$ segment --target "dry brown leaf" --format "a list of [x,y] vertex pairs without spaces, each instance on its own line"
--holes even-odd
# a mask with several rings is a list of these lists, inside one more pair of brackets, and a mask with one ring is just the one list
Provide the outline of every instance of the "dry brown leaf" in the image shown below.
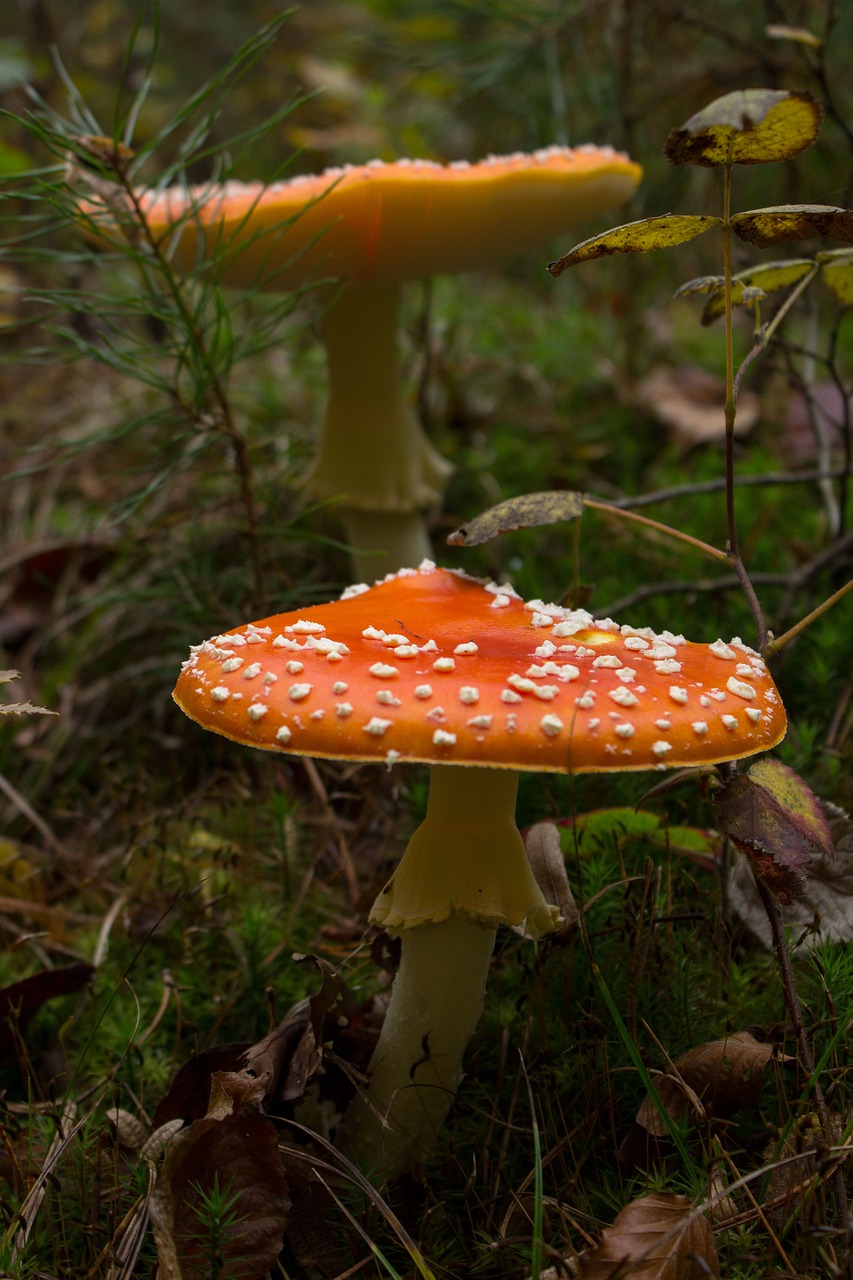
[[[793,944],[812,948],[824,942],[850,942],[853,938],[853,819],[840,812],[829,819],[829,831],[835,846],[832,857],[823,852],[813,857],[802,870],[804,885],[802,896],[790,904],[779,906],[783,922],[793,933]],[[732,910],[768,950],[772,950],[772,939],[769,921],[757,891],[749,859],[741,855],[734,864],[729,877],[728,894]]]
[[[566,937],[578,922],[579,914],[566,873],[565,858],[562,851],[559,829],[552,821],[533,824],[524,835],[525,851],[535,879],[547,902],[560,908],[560,924],[555,936]],[[514,931],[525,937],[524,926],[516,926]]]
[[612,1225],[604,1230],[600,1244],[580,1256],[580,1280],[668,1280],[710,1280],[718,1275],[718,1260],[711,1227],[702,1215],[694,1215],[690,1200],[685,1196],[657,1191],[632,1202],[619,1212]]
[[[773,1045],[757,1041],[748,1031],[741,1031],[689,1050],[674,1061],[667,1071],[654,1080],[657,1093],[669,1116],[678,1122],[693,1111],[692,1120],[698,1119],[704,1112],[724,1116],[744,1106],[758,1106],[765,1070],[769,1060],[790,1061],[790,1057],[777,1055]],[[653,1099],[647,1095],[638,1110],[636,1122],[656,1137],[667,1137],[669,1130]]]
[[218,1247],[223,1272],[234,1280],[258,1280],[273,1264],[280,1252],[290,1207],[275,1125],[260,1109],[266,1083],[243,1074],[220,1072],[213,1076],[208,1114],[176,1134],[169,1143],[149,1204],[157,1248],[159,1280],[206,1280],[211,1273],[211,1233],[204,1223],[204,1199],[218,1189],[233,1199],[233,1219],[220,1233]]
[[[635,389],[634,400],[670,429],[687,448],[725,438],[725,388],[721,379],[696,367],[675,370],[661,366],[654,369]],[[759,399],[752,391],[742,391],[738,399],[735,435],[745,435],[756,425],[759,412]]]

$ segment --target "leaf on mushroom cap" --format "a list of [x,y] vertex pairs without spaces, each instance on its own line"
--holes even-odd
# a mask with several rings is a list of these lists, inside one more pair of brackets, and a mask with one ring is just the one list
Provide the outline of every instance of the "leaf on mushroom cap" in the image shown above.
[[249,746],[322,757],[489,766],[554,771],[640,770],[737,759],[770,748],[785,736],[786,716],[774,684],[759,655],[738,640],[697,645],[667,631],[660,635],[538,601],[524,602],[508,587],[499,587],[425,562],[418,570],[403,570],[373,587],[350,588],[340,601],[274,616],[215,637],[192,650],[173,695],[183,710],[203,726]]
[[[283,291],[324,275],[393,282],[488,266],[551,239],[554,235],[629,198],[640,180],[642,168],[612,148],[591,146],[549,147],[533,153],[489,157],[473,165],[463,161],[445,165],[423,159],[340,167],[269,185],[232,182],[141,193],[140,205],[155,236],[171,236],[176,260],[185,269],[207,259],[217,246],[227,246],[221,280],[239,287],[251,283]],[[83,211],[111,233],[116,218],[108,208],[101,220],[90,202]]]

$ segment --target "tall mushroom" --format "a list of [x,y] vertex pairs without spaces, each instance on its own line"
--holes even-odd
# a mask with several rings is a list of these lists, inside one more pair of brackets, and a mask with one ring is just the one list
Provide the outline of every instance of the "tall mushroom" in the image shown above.
[[537,601],[523,602],[513,591],[426,563],[416,570],[403,570],[372,587],[351,587],[340,601],[266,619],[216,637],[195,649],[183,669],[173,696],[185,712],[205,727],[260,748],[324,757],[433,764],[427,814],[374,906],[370,919],[402,937],[402,960],[365,1094],[356,1099],[343,1122],[340,1145],[385,1179],[399,1173],[430,1149],[462,1078],[463,1055],[481,1012],[496,926],[525,924],[531,935],[542,935],[557,924],[530,871],[514,820],[518,770],[580,771],[653,769],[737,759],[774,746],[786,732],[785,712],[760,656],[739,641],[695,644],[678,635],[628,627]]
[[[232,183],[144,192],[139,203],[155,236],[161,239],[183,271],[217,259],[223,284],[272,290],[296,289],[328,276],[344,282],[325,312],[323,330],[328,363],[329,395],[318,456],[309,483],[315,497],[338,499],[359,576],[375,577],[419,561],[430,551],[422,513],[439,502],[450,467],[425,437],[401,381],[397,333],[401,286],[405,281],[493,266],[629,198],[641,177],[640,167],[609,147],[582,146],[574,149],[554,146],[536,152],[442,165],[428,161],[371,162],[269,185]],[[88,204],[85,213],[108,234],[116,229],[115,211]]]

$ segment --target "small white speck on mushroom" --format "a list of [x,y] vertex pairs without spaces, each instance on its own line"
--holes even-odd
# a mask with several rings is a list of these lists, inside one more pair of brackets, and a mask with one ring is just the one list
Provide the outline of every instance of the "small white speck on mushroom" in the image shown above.
[[736,656],[735,652],[725,643],[721,639],[717,639],[716,641],[709,645],[709,651],[716,657],[726,660],[734,660]]
[[246,637],[246,643],[251,645],[264,643],[264,637],[256,632],[249,632]]
[[476,715],[467,721],[467,726],[478,729],[487,729],[491,727],[493,720],[493,715]]
[[681,705],[685,705],[688,700],[688,693],[687,689],[677,686],[671,686],[669,689],[669,695],[672,699],[672,700]]
[[655,661],[654,665],[656,671],[660,674],[678,674],[682,669],[682,664],[673,658]]
[[517,716],[513,713],[509,713],[506,718],[506,730],[507,734],[512,734],[516,732],[517,728]]
[[376,678],[381,679],[394,679],[398,674],[398,669],[393,666],[379,662],[372,665],[369,669],[369,673]]
[[663,740],[659,740],[652,744],[652,752],[659,757],[666,755],[672,748],[672,744]]
[[711,703],[710,697],[703,694],[699,698],[699,704],[704,708],[710,707]]
[[392,725],[392,721],[383,719],[379,717],[372,717],[367,724],[363,726],[363,730],[367,733],[373,736],[382,736]]
[[555,699],[559,692],[558,687],[554,685],[540,686],[536,685],[533,690],[535,697],[541,700],[551,701]]
[[419,652],[417,645],[406,644],[396,647],[394,651],[395,658],[404,659],[414,658]]
[[510,606],[510,597],[502,593],[498,593],[491,602],[490,607],[493,608],[504,608]]
[[594,669],[601,668],[611,668],[615,669],[621,667],[622,663],[621,658],[616,655],[609,654],[596,657],[592,665]]
[[628,636],[624,641],[624,647],[629,650],[639,652],[649,648],[649,641],[639,636]]
[[746,676],[753,678],[756,673],[752,666],[746,663],[738,663],[735,668],[736,674]]
[[344,681],[336,681],[332,687],[332,691],[336,696],[340,696],[347,692],[349,685]]
[[455,659],[448,657],[440,657],[433,662],[433,669],[440,673],[446,673],[455,670]]
[[445,709],[441,706],[436,706],[427,713],[425,718],[429,722],[440,724],[444,723],[447,719]]
[[535,628],[550,627],[554,625],[555,619],[549,615],[537,612],[533,612],[530,619],[530,625]]
[[513,690],[509,689],[503,689],[500,696],[502,702],[510,704],[520,703],[522,699],[521,695]]
[[292,651],[301,651],[303,647],[300,643],[292,639],[284,637],[283,635],[277,635],[272,642],[272,648],[283,648]]
[[402,645],[404,646],[409,644],[409,639],[404,635],[397,633],[382,633],[381,637],[384,644],[388,646],[397,647]]
[[287,662],[285,669],[289,674],[296,675],[301,674],[304,670],[304,665],[301,661],[292,660]]
[[595,650],[582,645],[576,649],[576,656],[580,658],[592,657],[595,656]]
[[229,698],[230,692],[226,686],[216,686],[211,691],[211,696],[214,701],[223,702]]
[[730,677],[727,682],[726,686],[729,691],[737,696],[750,701],[756,697],[756,692],[753,686],[735,678],[736,677]]
[[721,702],[726,700],[726,693],[717,689],[711,689],[709,692],[709,697],[716,701]]
[[576,706],[584,710],[593,708],[595,701],[595,694],[588,692],[575,699]]
[[284,743],[286,743],[290,741],[292,737],[291,729],[283,724],[277,731],[275,736],[277,741]]
[[635,694],[625,687],[620,685],[616,689],[608,691],[608,696],[619,705],[623,707],[629,707],[637,705],[639,701]]
[[462,686],[459,691],[459,697],[463,704],[470,705],[475,704],[479,699],[479,691],[476,687],[470,686]]
[[456,734],[442,729],[436,729],[433,735],[432,741],[435,746],[452,746],[456,744],[457,738]]
[[325,709],[317,709],[311,713],[309,718],[313,721],[318,721],[322,720],[325,716]]
[[658,641],[643,653],[643,657],[657,662],[657,661],[676,658],[677,654],[677,650],[674,646]]
[[557,650],[557,646],[548,638],[534,650],[534,656],[541,658],[550,658]]
[[654,722],[656,727],[662,731],[667,731],[671,729],[671,721],[662,717]]
[[745,710],[747,716],[752,722],[757,723],[761,720],[763,712],[758,708],[747,707]]
[[616,677],[626,684],[632,683],[636,676],[636,670],[629,667],[623,667],[616,670]]
[[394,695],[391,690],[379,690],[376,694],[376,699],[381,705],[396,706],[401,706],[401,700]]
[[310,620],[299,619],[293,624],[285,627],[285,632],[297,634],[317,634],[325,632],[326,628],[323,624]]
[[614,731],[619,738],[628,739],[634,736],[635,732],[635,728],[632,724],[625,722],[620,722],[614,726]]
[[235,691],[230,694],[232,700],[241,700],[244,695],[240,692]]
[[242,674],[243,674],[243,679],[248,680],[254,679],[261,673],[262,665],[260,662],[255,662],[246,667]]
[[304,700],[311,692],[313,685],[309,683],[296,683],[291,685],[288,691],[288,695],[291,700],[295,702]]
[[459,644],[455,647],[453,652],[457,655],[472,655],[478,653],[478,645],[472,641]]
[[704,736],[708,731],[708,724],[704,721],[692,722],[692,728],[697,735]]
[[729,730],[734,730],[738,724],[736,716],[729,714],[722,714],[721,719],[724,726]]
[[228,636],[228,642],[235,647],[243,647],[247,643],[244,637],[238,633]]
[[421,700],[429,699],[433,694],[432,686],[428,684],[417,685],[414,691],[415,697]]
[[250,704],[247,709],[249,717],[255,721],[259,720],[269,711],[267,705],[259,702]]
[[385,756],[386,764],[389,769],[400,759],[402,758],[402,752],[392,748],[387,751]]
[[336,705],[335,711],[338,718],[345,719],[351,715],[353,711],[353,707],[351,703],[347,702],[341,702]]
[[536,688],[534,681],[526,677],[513,673],[507,677],[506,683],[516,690],[522,692],[533,692]]
[[587,726],[589,731],[594,731],[598,729],[601,723],[600,718],[596,717],[597,718],[590,718]]
[[339,658],[351,651],[345,643],[325,637],[318,638],[312,634],[307,636],[306,647],[330,658]]
[[266,685],[270,685],[277,682],[278,678],[277,674],[271,671],[268,671],[264,673],[263,682]]
[[541,718],[540,722],[540,726],[545,735],[549,737],[557,737],[564,727],[561,719],[556,714],[548,713]]
[[236,656],[223,661],[221,669],[224,674],[228,674],[237,670],[243,665],[243,659]]

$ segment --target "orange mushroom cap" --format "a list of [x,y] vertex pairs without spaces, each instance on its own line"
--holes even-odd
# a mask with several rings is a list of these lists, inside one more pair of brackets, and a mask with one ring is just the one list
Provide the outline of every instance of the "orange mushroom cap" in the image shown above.
[[741,758],[772,747],[785,735],[787,715],[760,655],[738,640],[698,644],[671,633],[638,629],[538,601],[523,602],[512,590],[425,562],[418,570],[401,570],[373,587],[351,587],[339,601],[271,617],[217,636],[192,650],[173,695],[183,710],[201,725],[242,743],[266,749],[324,757],[565,771],[634,770],[694,765]]
[[[296,288],[320,274],[389,283],[494,265],[507,257],[543,243],[569,227],[630,197],[641,178],[641,167],[613,148],[591,146],[549,147],[530,154],[493,156],[474,164],[462,161],[444,165],[424,160],[379,161],[333,169],[272,184],[230,182],[141,193],[140,204],[155,235],[175,237],[174,252],[183,269],[208,258],[215,247],[227,248],[221,279],[231,285],[261,284],[279,290]],[[106,223],[113,229],[116,214],[107,210]],[[85,212],[99,220],[91,202]]]

